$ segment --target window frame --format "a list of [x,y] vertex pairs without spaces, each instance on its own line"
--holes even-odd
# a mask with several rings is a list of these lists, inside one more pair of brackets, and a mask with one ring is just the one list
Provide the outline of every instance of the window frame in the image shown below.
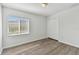
[[[18,28],[19,28],[18,33],[14,34],[10,34],[9,29],[9,21],[7,21],[8,25],[7,27],[8,29],[8,36],[12,36],[24,34],[29,34],[29,18],[22,17],[14,16],[17,17],[19,19],[19,23]],[[20,22],[22,19],[20,18],[24,18],[26,21],[27,27],[27,31],[25,32],[21,32],[20,26],[21,26]],[[11,16],[7,16],[9,17]],[[10,18],[8,18],[8,19],[9,19]]]

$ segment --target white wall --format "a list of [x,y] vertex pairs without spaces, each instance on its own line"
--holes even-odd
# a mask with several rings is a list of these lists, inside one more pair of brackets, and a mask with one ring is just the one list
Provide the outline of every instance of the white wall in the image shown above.
[[50,17],[48,17],[47,20],[47,36],[49,37],[57,40],[58,27],[57,23],[58,25],[58,21],[57,18],[52,17],[54,18]]
[[[79,33],[79,25],[78,27],[79,23],[79,6],[72,8],[59,13],[53,16],[54,15],[47,17],[47,21],[46,22],[46,17],[42,16],[29,13],[20,11],[18,10],[11,9],[9,8],[3,7],[3,48],[6,48],[14,46],[25,43],[37,40],[44,38],[49,37],[59,40],[61,42],[62,42],[75,46],[79,47],[79,35],[78,37]],[[7,28],[6,30],[7,26],[7,18],[9,15],[13,15],[26,17],[30,18],[30,34],[26,35],[19,35],[10,37],[6,36],[8,35],[7,32]],[[46,27],[47,25],[47,29]],[[46,35],[47,33],[47,37]]]
[[[14,46],[25,43],[37,40],[41,39],[46,38],[46,18],[43,16],[33,14],[25,12],[24,12],[17,10],[12,9],[4,7],[3,8],[3,30],[4,28],[3,33],[3,48],[6,48]],[[7,29],[7,19],[8,21],[7,17],[9,16],[12,15],[24,17],[30,18],[30,34],[20,35],[8,37],[7,31],[6,27]]]
[[0,3],[0,55],[2,51],[2,8]]
[[65,13],[63,15],[62,13],[60,17],[62,22],[61,25],[63,25],[59,28],[62,28],[59,30],[62,30],[62,34],[60,35],[62,35],[62,39],[60,39],[61,42],[65,42],[66,43],[74,46],[79,47],[79,6],[78,6],[74,8],[73,8],[67,12],[63,12]]
[[[56,33],[54,35],[52,35],[52,38],[54,36],[58,38],[57,40],[59,40],[60,42],[66,43],[77,47],[79,47],[79,6],[77,6],[67,10],[65,10],[66,11],[61,12],[53,16],[50,16],[48,17],[48,22],[47,23],[48,23],[48,27],[49,29],[48,29],[48,34],[50,36],[50,34]],[[56,21],[54,25],[54,20]],[[51,30],[51,32],[49,30]],[[57,31],[55,31],[56,29]],[[49,19],[51,19],[49,20]],[[55,26],[57,26],[55,27]],[[51,20],[51,21],[50,21]],[[58,22],[58,23],[57,22]],[[56,24],[57,23],[57,24]],[[50,27],[51,27],[51,28]],[[53,27],[54,27],[54,28]],[[57,27],[57,28],[56,28]]]

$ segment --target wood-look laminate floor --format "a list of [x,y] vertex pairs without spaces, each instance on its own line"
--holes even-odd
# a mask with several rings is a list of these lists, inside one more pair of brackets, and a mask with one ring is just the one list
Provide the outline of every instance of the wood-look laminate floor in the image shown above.
[[57,41],[49,39],[42,39],[44,40],[40,40],[29,43],[25,44],[19,46],[6,49],[4,49],[2,55],[78,55],[79,53],[79,48],[74,47],[66,44],[61,43]]

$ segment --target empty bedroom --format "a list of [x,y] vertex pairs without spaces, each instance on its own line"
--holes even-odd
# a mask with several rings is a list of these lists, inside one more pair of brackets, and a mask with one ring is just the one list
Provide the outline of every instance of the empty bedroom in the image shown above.
[[79,55],[79,3],[0,3],[0,54],[3,55]]

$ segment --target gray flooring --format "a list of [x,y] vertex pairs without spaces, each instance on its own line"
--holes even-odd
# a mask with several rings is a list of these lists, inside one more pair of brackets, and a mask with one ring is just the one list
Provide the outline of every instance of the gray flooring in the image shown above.
[[19,46],[6,49],[4,49],[2,55],[78,55],[79,53],[79,48],[74,47],[66,44],[61,43],[57,41],[49,39],[42,39],[44,40],[40,40],[29,43],[25,44]]

